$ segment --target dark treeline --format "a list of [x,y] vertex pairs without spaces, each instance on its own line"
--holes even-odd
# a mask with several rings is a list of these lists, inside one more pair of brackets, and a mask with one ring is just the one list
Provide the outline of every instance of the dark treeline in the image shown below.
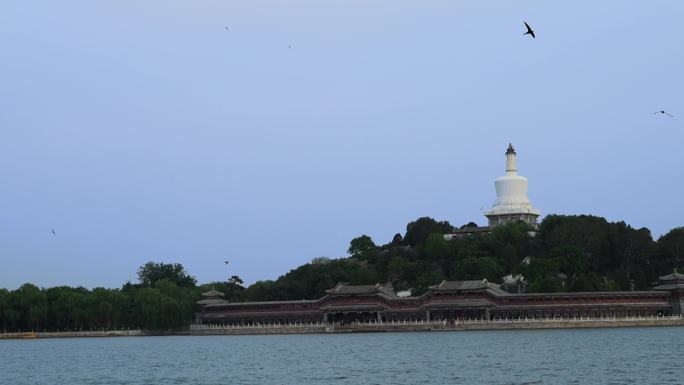
[[609,222],[599,217],[549,215],[543,220],[534,237],[530,235],[531,228],[526,224],[512,223],[496,227],[491,234],[477,235],[446,241],[442,235],[455,229],[447,222],[438,222],[426,216],[408,224],[404,235],[396,234],[388,244],[376,245],[370,237],[364,235],[351,240],[348,251],[351,257],[336,259],[319,257],[274,280],[259,281],[245,288],[241,279],[235,275],[226,281],[200,285],[180,265],[150,262],[139,268],[137,284],[125,283],[121,289],[56,287],[45,289],[27,283],[13,291],[0,289],[0,325],[4,331],[120,329],[171,330],[187,326],[193,319],[201,293],[213,289],[223,292],[229,301],[254,301],[319,298],[339,281],[355,284],[392,283],[396,289],[412,289],[414,295],[443,280],[486,279],[498,283],[506,274],[522,274],[528,283],[528,292],[572,291],[648,290],[659,275],[667,274],[684,262],[684,228],[676,228],[654,241],[648,228],[635,229],[623,222]]
[[[195,278],[189,275],[180,264],[169,264],[150,262],[140,267],[138,272],[139,284],[126,283],[119,289],[96,288],[91,290],[81,287],[74,288],[65,286],[42,289],[28,283],[13,291],[0,288],[0,325],[3,331],[56,331],[133,329],[156,330],[172,330],[187,326],[193,319],[196,305],[201,293],[216,288],[229,294],[239,287],[243,291],[239,277],[234,276],[229,281],[197,286]],[[239,301],[240,297],[228,297]]]
[[[684,261],[684,228],[676,228],[654,241],[648,228],[635,229],[623,222],[609,222],[602,217],[548,215],[541,223],[534,237],[529,234],[532,228],[522,223],[511,223],[494,228],[491,234],[467,236],[447,242],[442,235],[455,229],[447,222],[439,222],[427,217],[420,218],[408,224],[404,235],[396,234],[388,244],[376,245],[370,237],[363,235],[352,240],[348,251],[352,257],[332,260],[321,257],[295,269],[273,281],[258,281],[245,290],[245,300],[317,299],[339,281],[362,284],[391,282],[397,290],[411,288],[414,295],[424,292],[428,286],[446,280],[487,279],[493,282],[501,282],[503,276],[510,274],[522,274],[528,284],[527,292],[635,290],[649,290],[653,282],[660,276],[671,272]],[[476,225],[471,222],[463,227]]]

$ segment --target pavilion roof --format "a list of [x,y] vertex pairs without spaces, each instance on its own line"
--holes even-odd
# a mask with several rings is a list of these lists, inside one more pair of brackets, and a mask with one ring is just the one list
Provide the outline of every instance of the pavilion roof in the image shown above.
[[383,294],[392,298],[396,298],[397,296],[391,288],[384,286],[380,284],[370,285],[349,285],[348,283],[340,282],[334,288],[326,290],[326,294],[337,295],[349,295],[372,294]]
[[663,282],[675,281],[679,281],[684,282],[684,274],[677,273],[676,270],[672,273],[664,276],[659,276],[659,280]]
[[486,279],[481,280],[477,280],[455,281],[448,281],[444,280],[440,283],[436,285],[429,286],[429,289],[440,291],[446,291],[469,290],[485,289],[489,287]]
[[285,301],[270,301],[248,302],[238,302],[218,301],[214,303],[209,304],[206,306],[211,308],[216,307],[246,307],[262,305],[275,305],[298,304],[309,304],[318,303],[320,300],[287,300]]
[[223,297],[226,295],[223,293],[213,289],[203,293],[202,292],[202,297],[210,297],[208,298],[215,297]]
[[684,282],[680,283],[667,283],[660,285],[654,287],[654,290],[665,290],[667,291],[679,289],[684,289]]
[[197,304],[202,305],[224,304],[229,303],[228,301],[219,298],[207,298],[197,301]]
[[496,296],[506,296],[511,294],[500,288],[499,284],[490,283],[485,279],[480,280],[450,281],[445,280],[436,285],[429,286],[428,288],[434,291],[485,291]]

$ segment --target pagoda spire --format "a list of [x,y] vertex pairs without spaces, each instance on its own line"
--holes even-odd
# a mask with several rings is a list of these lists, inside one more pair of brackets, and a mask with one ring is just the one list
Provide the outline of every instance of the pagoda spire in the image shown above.
[[512,143],[509,142],[509,145],[507,149],[506,155],[512,154],[516,154],[514,147],[513,148]]
[[516,153],[514,148],[510,142],[507,150],[506,153],[506,173],[509,175],[515,175],[517,171],[517,164]]

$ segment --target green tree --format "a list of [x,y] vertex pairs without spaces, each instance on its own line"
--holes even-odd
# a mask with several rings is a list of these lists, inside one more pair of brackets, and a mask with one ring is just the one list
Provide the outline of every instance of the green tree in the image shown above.
[[82,287],[73,288],[64,286],[50,288],[46,290],[49,311],[50,329],[57,330],[76,330],[87,329],[93,327],[92,323],[91,314],[89,303],[91,294],[88,290]]
[[448,241],[445,240],[442,233],[432,233],[427,239],[424,248],[424,253],[427,258],[433,260],[444,259],[449,257],[449,246]]
[[7,312],[9,308],[9,291],[6,289],[0,287],[0,321],[2,324],[2,328],[3,332],[7,332]]
[[406,234],[403,240],[406,244],[413,246],[422,246],[426,241],[430,235],[434,233],[445,234],[453,231],[453,226],[450,225],[448,221],[444,221],[438,222],[429,217],[422,217],[406,225]]
[[499,281],[504,274],[504,267],[496,260],[498,259],[488,256],[483,257],[468,257],[461,260],[457,263],[456,272],[458,278],[469,280],[473,280],[485,278],[493,282]]
[[238,276],[236,275],[232,275],[234,276],[231,276],[228,282],[232,284],[241,285],[244,283],[242,279]]
[[359,256],[363,254],[376,248],[375,244],[370,237],[366,235],[362,235],[353,239],[352,240],[348,249],[348,253],[353,256]]
[[410,265],[409,261],[404,257],[400,255],[396,255],[389,261],[388,266],[388,272],[387,281],[399,286],[405,286],[407,279],[406,274]]
[[312,259],[311,262],[311,264],[325,264],[330,262],[331,260],[331,259],[327,257],[321,256],[322,257],[317,257]]
[[401,245],[403,241],[403,238],[401,234],[400,233],[396,233],[393,237],[392,242],[391,240],[391,245],[396,246]]
[[251,285],[247,288],[245,293],[245,297],[247,301],[267,301],[274,300],[275,296],[271,293],[276,282],[272,280],[264,280],[262,281],[258,281]]
[[657,242],[657,245],[665,263],[664,269],[671,270],[677,267],[682,267],[684,260],[684,227],[678,227],[671,230],[666,234],[660,237]]
[[583,250],[586,254],[592,270],[604,274],[611,270],[613,262],[613,250],[610,232],[610,225],[604,218],[584,215],[574,216],[549,215],[540,223],[537,241],[542,246],[537,252],[544,253],[556,246],[574,246]]
[[25,330],[32,330],[37,331],[46,327],[47,303],[45,293],[39,288],[29,283],[23,285],[16,291],[18,303],[17,310],[21,316],[22,328]]
[[560,269],[560,264],[557,258],[533,258],[529,264],[524,264],[520,266],[518,272],[523,274],[529,283],[529,291],[534,292],[555,292],[563,290],[561,280],[558,276]]
[[175,284],[182,287],[194,287],[196,284],[196,279],[188,274],[180,263],[169,264],[163,263],[158,263],[150,261],[140,267],[137,274],[140,282],[143,286],[152,286],[162,279],[166,279]]
[[163,328],[162,303],[163,299],[159,289],[152,287],[144,287],[135,291],[134,304],[135,308],[135,312],[137,316],[136,323],[145,329],[149,329],[153,330]]
[[636,284],[639,289],[647,289],[649,281],[657,279],[657,274],[653,274],[648,265],[650,258],[656,248],[656,245],[651,236],[650,230],[646,228],[635,229],[623,222],[614,223],[613,239],[615,255],[612,265],[613,274],[616,278],[619,288],[623,290],[629,290],[632,283]]

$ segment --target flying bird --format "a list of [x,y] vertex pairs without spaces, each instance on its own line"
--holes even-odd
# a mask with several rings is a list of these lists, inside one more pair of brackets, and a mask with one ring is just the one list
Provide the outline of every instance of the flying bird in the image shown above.
[[229,32],[230,32],[230,30],[228,26],[225,26],[226,31]]
[[51,232],[53,236],[57,234],[55,232],[53,228],[51,231]]
[[663,110],[659,110],[661,111],[657,111],[652,114],[664,114],[670,117],[674,117],[674,116],[668,113]]
[[527,32],[524,33],[524,35],[530,34],[533,38],[536,38],[534,31],[531,28],[524,20],[524,23],[527,29]]
[[227,261],[224,261],[224,264],[227,265],[229,264],[229,261],[225,260]]

